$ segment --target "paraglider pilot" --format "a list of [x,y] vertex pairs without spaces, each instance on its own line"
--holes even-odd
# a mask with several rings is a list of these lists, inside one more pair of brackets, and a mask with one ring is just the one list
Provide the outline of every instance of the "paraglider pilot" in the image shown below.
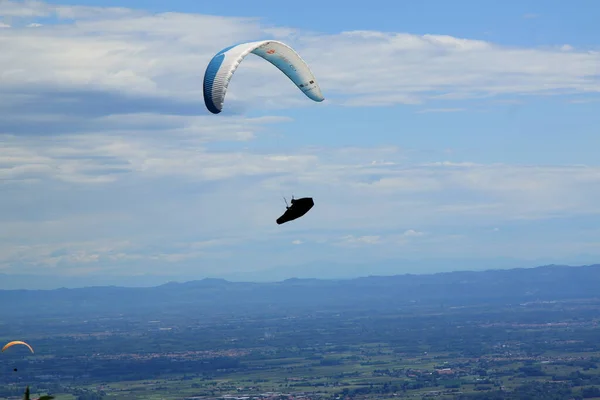
[[294,220],[303,216],[314,206],[314,202],[312,198],[308,198],[294,199],[292,195],[291,205],[287,207],[287,200],[286,203],[286,210],[284,214],[276,220],[278,225]]

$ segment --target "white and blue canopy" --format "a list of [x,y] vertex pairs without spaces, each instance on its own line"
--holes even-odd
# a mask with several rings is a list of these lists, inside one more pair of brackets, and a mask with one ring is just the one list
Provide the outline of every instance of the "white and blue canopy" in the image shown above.
[[268,61],[280,70],[308,97],[317,102],[322,102],[324,98],[315,77],[306,63],[292,48],[282,42],[270,40],[243,43],[228,47],[222,50],[215,55],[207,66],[204,77],[203,89],[205,105],[211,113],[217,114],[222,111],[224,100],[229,82],[235,71],[245,57],[251,53],[259,56]]

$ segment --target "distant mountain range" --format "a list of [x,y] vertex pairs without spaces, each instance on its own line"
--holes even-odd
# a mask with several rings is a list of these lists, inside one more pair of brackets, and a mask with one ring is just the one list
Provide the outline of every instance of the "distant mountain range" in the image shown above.
[[600,265],[574,267],[550,265],[541,267],[504,270],[465,271],[418,275],[374,276],[342,280],[299,279],[295,278],[277,282],[232,282],[222,279],[206,279],[181,283],[169,283],[153,287],[135,288],[104,286],[70,289],[40,290],[0,290],[0,304],[11,307],[0,307],[0,318],[41,316],[129,314],[133,315],[185,313],[200,315],[231,313],[284,313],[339,309],[388,309],[417,303],[426,304],[461,305],[488,302],[504,302],[516,304],[526,301],[600,297]]
[[[452,271],[501,269],[527,267],[557,263],[547,260],[528,261],[505,257],[483,259],[473,258],[454,259],[432,258],[421,260],[404,260],[400,259],[384,260],[378,260],[372,263],[313,262],[300,265],[276,267],[255,270],[226,273],[220,271],[212,275],[200,274],[187,276],[149,275],[130,276],[102,274],[89,274],[78,276],[67,276],[56,274],[0,274],[0,290],[19,289],[40,289],[77,288],[95,286],[150,287],[160,285],[170,281],[184,282],[206,278],[223,278],[230,281],[259,282],[270,282],[281,281],[292,278],[347,279],[362,277],[369,275],[384,275],[388,276],[406,273],[414,273],[418,274],[435,272]],[[582,257],[575,263],[581,265],[590,264],[593,257]]]

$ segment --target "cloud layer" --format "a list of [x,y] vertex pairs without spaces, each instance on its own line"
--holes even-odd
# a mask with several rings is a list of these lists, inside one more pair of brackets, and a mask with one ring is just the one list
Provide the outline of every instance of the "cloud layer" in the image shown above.
[[[295,121],[285,113],[296,108],[387,106],[445,100],[449,105],[441,111],[457,111],[453,100],[495,96],[550,95],[600,92],[600,52],[561,47],[544,49],[506,48],[482,41],[442,36],[358,31],[327,35],[262,24],[259,20],[173,13],[155,15],[123,8],[56,6],[40,2],[0,2],[3,27],[0,31],[0,213],[0,270],[28,272],[138,274],[171,272],[201,275],[343,257],[390,257],[464,254],[477,246],[479,255],[501,256],[510,251],[526,258],[548,250],[558,257],[597,251],[587,231],[575,241],[558,246],[531,246],[529,251],[496,227],[521,223],[525,232],[534,232],[531,222],[599,214],[600,166],[541,166],[417,161],[407,150],[392,145],[367,148],[307,147],[294,152],[270,151],[249,145],[265,135],[279,133]],[[205,112],[201,90],[203,69],[214,53],[232,43],[270,37],[292,44],[316,73],[327,100],[320,105],[310,102],[270,64],[250,56],[233,78],[225,103],[225,112],[217,118]],[[283,210],[282,195],[314,195],[317,205],[308,217],[278,228],[273,222]],[[499,236],[480,244],[482,232]],[[565,238],[558,232],[548,240],[559,242]]]
[[[29,104],[33,98],[48,99],[43,95],[64,95],[61,101],[68,102],[79,94],[84,95],[112,96],[130,111],[176,111],[193,115],[203,110],[201,102],[201,76],[205,65],[218,50],[233,43],[267,37],[283,40],[295,47],[316,73],[330,104],[369,105],[412,104],[435,98],[475,98],[500,94],[544,94],[600,91],[600,52],[574,49],[563,45],[547,49],[506,48],[483,41],[439,35],[418,35],[364,31],[342,32],[334,35],[300,32],[291,28],[265,26],[255,19],[232,18],[176,13],[152,14],[121,8],[106,8],[55,6],[39,2],[6,2],[0,5],[0,13],[11,25],[1,31],[0,38],[3,51],[0,57],[2,91],[22,94],[21,101]],[[237,72],[226,102],[229,109],[240,107],[262,110],[267,107],[316,106],[305,100],[298,90],[271,65],[251,55]],[[32,24],[37,19],[51,19],[49,24]],[[40,105],[55,114],[57,105]],[[103,110],[86,107],[89,112],[101,114]],[[108,104],[104,112],[115,112]],[[24,104],[10,100],[12,106]]]

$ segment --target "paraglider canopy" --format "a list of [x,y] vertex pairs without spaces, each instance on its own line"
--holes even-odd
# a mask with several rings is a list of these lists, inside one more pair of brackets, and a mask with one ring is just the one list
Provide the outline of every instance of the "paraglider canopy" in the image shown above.
[[235,71],[246,56],[251,53],[259,56],[272,64],[285,74],[305,95],[314,101],[321,102],[324,98],[314,75],[304,60],[300,57],[298,53],[289,46],[281,42],[272,40],[265,40],[261,41],[248,42],[228,47],[218,52],[209,63],[205,71],[203,86],[203,94],[206,107],[211,113],[216,114],[221,112],[229,83]]
[[314,206],[314,202],[312,198],[306,197],[307,198],[294,199],[292,198],[291,202],[291,206],[286,206],[286,210],[284,214],[276,220],[278,225],[294,220],[303,216]]
[[28,344],[26,342],[20,341],[11,341],[4,346],[1,351],[3,352],[9,348],[15,345],[23,345],[27,347],[28,347],[32,354],[34,351],[32,347]]

